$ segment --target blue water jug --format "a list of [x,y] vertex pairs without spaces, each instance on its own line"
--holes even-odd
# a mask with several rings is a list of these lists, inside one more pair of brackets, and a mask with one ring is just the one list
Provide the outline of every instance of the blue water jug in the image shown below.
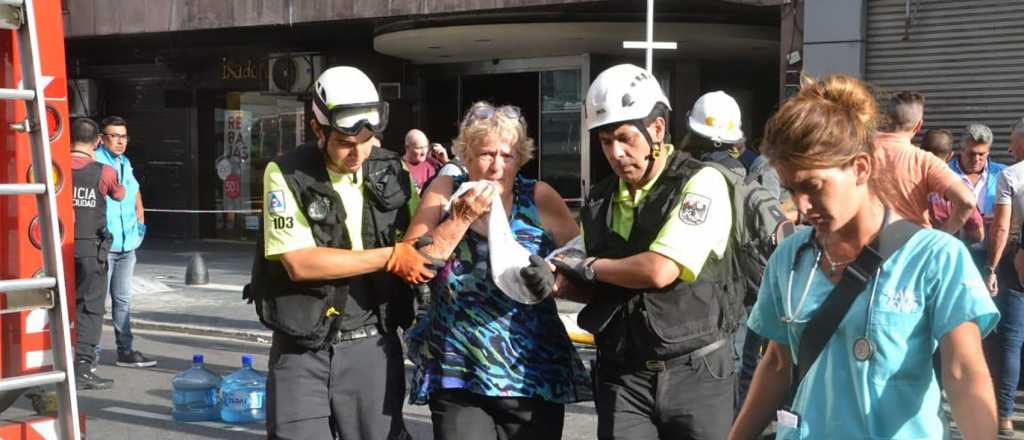
[[223,404],[220,415],[223,421],[231,423],[246,423],[261,422],[265,420],[266,376],[252,368],[253,359],[252,355],[243,355],[242,360],[242,367],[224,378],[221,389]]
[[220,401],[218,393],[221,381],[219,376],[206,369],[203,363],[204,359],[202,354],[194,354],[192,367],[174,377],[172,383],[173,406],[172,411],[173,418],[178,421],[203,421],[218,420],[220,413]]

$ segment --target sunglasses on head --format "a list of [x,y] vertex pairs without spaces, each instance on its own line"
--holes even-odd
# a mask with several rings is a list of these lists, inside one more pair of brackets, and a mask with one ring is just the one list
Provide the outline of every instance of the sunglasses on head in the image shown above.
[[476,120],[486,120],[491,118],[500,113],[503,117],[514,120],[519,120],[522,116],[521,112],[519,108],[511,105],[507,105],[496,107],[489,104],[477,104],[468,109],[465,121]]

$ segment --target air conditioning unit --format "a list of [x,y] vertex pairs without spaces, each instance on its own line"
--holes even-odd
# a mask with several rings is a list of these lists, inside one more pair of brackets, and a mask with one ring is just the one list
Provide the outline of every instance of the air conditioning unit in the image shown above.
[[287,54],[273,54],[269,55],[268,76],[269,85],[268,90],[272,93],[298,95],[312,93],[315,82],[324,69],[325,60],[323,55],[306,53],[291,53]]

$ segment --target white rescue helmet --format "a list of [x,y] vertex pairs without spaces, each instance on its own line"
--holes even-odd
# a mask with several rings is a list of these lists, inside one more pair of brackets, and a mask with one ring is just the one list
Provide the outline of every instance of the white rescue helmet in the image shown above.
[[671,110],[669,102],[656,78],[647,70],[632,64],[621,64],[609,68],[600,73],[588,89],[585,103],[586,123],[588,131],[610,124],[642,120],[649,116],[657,103],[661,103]]
[[689,114],[688,121],[689,129],[699,135],[718,143],[735,144],[743,142],[745,137],[741,127],[741,113],[739,105],[734,98],[722,91],[713,91],[705,94],[698,98]]
[[316,81],[312,109],[317,120],[321,125],[328,126],[346,135],[353,136],[359,133],[364,127],[379,135],[386,128],[388,117],[388,103],[380,101],[376,88],[367,75],[357,68],[349,66],[336,66],[325,70]]

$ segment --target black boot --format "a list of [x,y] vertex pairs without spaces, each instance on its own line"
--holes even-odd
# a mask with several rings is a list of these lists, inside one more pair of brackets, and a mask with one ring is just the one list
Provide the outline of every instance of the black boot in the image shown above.
[[75,374],[76,378],[76,388],[79,390],[104,390],[112,388],[114,383],[113,379],[108,379],[97,376],[94,372],[91,371],[91,364],[84,362],[76,364],[76,370]]

